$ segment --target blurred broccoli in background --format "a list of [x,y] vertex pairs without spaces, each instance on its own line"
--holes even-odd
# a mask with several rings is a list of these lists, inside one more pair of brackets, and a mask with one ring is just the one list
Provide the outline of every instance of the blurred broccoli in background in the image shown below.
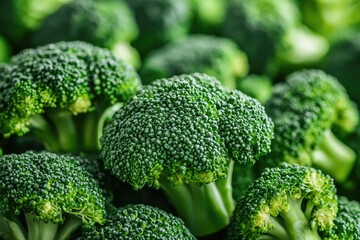
[[46,18],[40,28],[34,34],[33,44],[37,46],[60,41],[71,41],[78,40],[85,41],[100,47],[108,48],[116,55],[133,65],[139,66],[140,59],[136,50],[130,46],[130,42],[137,38],[138,33],[138,29],[133,15],[126,3],[121,0],[103,0],[99,1],[93,0],[76,0],[61,7],[54,13]]
[[280,67],[286,68],[295,65],[306,66],[314,64],[321,60],[328,50],[328,44],[326,40],[307,29],[301,22],[301,18],[296,5],[292,0],[255,0],[251,1],[241,0],[230,0],[226,19],[223,28],[223,34],[228,37],[233,38],[239,46],[248,56],[250,65],[250,72],[258,74],[264,74],[275,75]]
[[134,43],[135,48],[139,51],[142,56],[146,56],[150,51],[160,47],[169,42],[177,40],[185,36],[189,33],[191,27],[192,19],[191,3],[190,0],[126,0],[133,11],[139,28],[139,35],[137,39]]
[[[320,70],[303,70],[291,74],[287,78],[286,82],[275,85],[272,97],[269,100],[266,105],[266,111],[274,122],[275,128],[275,137],[272,143],[272,151],[269,157],[278,164],[282,162],[297,163],[301,165],[308,165],[316,167],[329,174],[338,182],[344,182],[348,177],[355,163],[356,155],[351,149],[335,136],[334,132],[340,132],[344,134],[349,134],[355,131],[358,121],[358,113],[355,105],[350,101],[346,91],[340,83],[333,77]],[[271,161],[263,160],[264,164],[271,164]]]
[[140,73],[144,84],[148,84],[157,79],[170,77],[176,75],[193,73],[198,72],[207,74],[216,77],[222,84],[222,85],[231,89],[235,89],[237,80],[247,74],[248,68],[247,58],[243,52],[237,48],[236,44],[232,40],[208,35],[192,35],[188,37],[165,46],[165,47],[150,53],[146,59]]
[[251,97],[255,98],[260,101],[259,102],[263,104],[271,97],[272,93],[272,81],[269,76],[263,75],[256,75],[250,74],[252,75],[249,75],[244,78],[237,81],[237,89],[241,91],[247,95]]
[[6,39],[0,35],[0,64],[4,62],[7,62],[9,60],[10,56],[10,47]]

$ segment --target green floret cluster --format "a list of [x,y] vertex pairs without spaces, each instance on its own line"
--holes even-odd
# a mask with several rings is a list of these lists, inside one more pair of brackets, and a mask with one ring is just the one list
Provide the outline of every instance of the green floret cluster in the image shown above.
[[[5,239],[25,239],[36,240],[67,239],[73,231],[80,226],[89,227],[96,223],[103,224],[105,216],[105,202],[100,189],[97,184],[85,170],[77,163],[76,159],[69,156],[43,152],[39,153],[28,152],[23,154],[15,154],[5,155],[0,158],[0,224],[0,236]],[[23,225],[23,219],[25,219],[25,225]]]
[[336,191],[332,178],[323,174],[318,170],[297,165],[285,164],[276,168],[268,168],[264,170],[259,178],[253,182],[249,189],[238,202],[233,216],[233,220],[229,229],[229,234],[228,239],[321,239],[318,233],[332,228],[338,209]]
[[320,70],[304,70],[289,75],[286,82],[276,85],[273,90],[273,94],[266,105],[267,112],[274,121],[275,127],[275,138],[272,145],[272,152],[271,157],[274,161],[279,163],[283,162],[296,163],[303,165],[314,165],[333,176],[338,182],[344,182],[350,173],[354,164],[356,157],[355,153],[333,134],[333,130],[348,133],[354,132],[358,122],[358,117],[356,107],[350,100],[345,90],[335,78]]
[[145,240],[150,239],[174,239],[194,240],[196,239],[185,226],[182,220],[159,209],[145,205],[139,204],[137,205],[129,205],[125,207],[111,210],[106,219],[106,223],[100,227],[94,227],[90,229],[86,229],[83,233],[83,235],[80,239],[84,240],[119,239],[129,240],[136,239],[141,239]]
[[14,134],[21,135],[30,132],[38,136],[44,143],[47,148],[53,151],[74,151],[78,149],[93,151],[98,149],[97,136],[101,131],[102,125],[107,116],[112,113],[111,108],[117,108],[117,104],[125,101],[137,92],[141,85],[139,77],[132,67],[114,56],[108,51],[83,42],[60,42],[33,49],[28,49],[13,57],[9,64],[0,66],[1,95],[0,100],[1,111],[0,116],[0,131],[6,137]]
[[225,86],[231,89],[235,89],[236,85],[237,79],[245,75],[248,70],[247,60],[245,54],[237,48],[235,42],[225,38],[216,37],[208,35],[193,35],[185,39],[167,45],[163,48],[153,52],[145,59],[144,64],[141,71],[141,75],[144,83],[148,84],[153,81],[160,78],[167,78],[176,75],[187,73],[201,72],[215,77]]

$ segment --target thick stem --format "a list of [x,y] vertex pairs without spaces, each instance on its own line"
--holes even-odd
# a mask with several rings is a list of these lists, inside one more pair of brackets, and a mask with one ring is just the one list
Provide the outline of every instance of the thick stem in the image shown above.
[[356,156],[354,152],[348,147],[336,138],[333,134],[331,130],[327,130],[324,134],[323,138],[319,145],[313,152],[313,162],[314,166],[329,174],[337,181],[341,183],[345,182],[351,172],[355,162]]
[[26,240],[25,233],[25,232],[22,225],[18,219],[10,219],[3,216],[0,216],[0,239],[9,240]]
[[46,223],[42,221],[34,221],[34,217],[30,214],[25,214],[25,217],[28,229],[28,240],[54,240],[57,233],[58,228],[58,224],[48,223]]
[[312,230],[310,227],[308,220],[305,215],[301,208],[301,200],[295,200],[288,196],[288,201],[290,208],[287,212],[282,212],[280,213],[281,217],[285,220],[286,228],[291,240],[305,239],[308,240],[321,240],[321,239],[316,230]]
[[35,136],[37,139],[41,140],[45,148],[49,151],[53,152],[57,152],[60,150],[57,135],[56,133],[49,124],[47,120],[45,119],[40,115],[35,115],[30,118],[30,130],[31,134]]
[[274,228],[265,234],[269,237],[271,236],[273,238],[260,238],[263,239],[289,239],[290,237],[284,225],[286,223],[281,219],[270,216],[270,221]]
[[229,163],[228,170],[226,177],[226,178],[215,181],[216,186],[220,193],[223,198],[224,203],[228,213],[232,214],[233,210],[234,212],[235,205],[233,197],[232,178],[233,177],[234,161],[230,161]]
[[60,226],[57,236],[56,235],[56,240],[66,240],[70,239],[73,233],[82,225],[82,221],[78,218],[76,217],[68,216],[67,220],[65,221],[64,225]]

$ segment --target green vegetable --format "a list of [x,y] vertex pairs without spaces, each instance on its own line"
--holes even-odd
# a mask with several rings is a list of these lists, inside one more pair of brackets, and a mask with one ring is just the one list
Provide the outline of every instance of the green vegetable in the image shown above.
[[272,81],[268,76],[264,75],[255,75],[251,74],[242,79],[238,81],[237,82],[237,89],[249,96],[257,99],[260,103],[264,104],[271,97],[272,93]]
[[355,153],[339,139],[335,136],[334,132],[340,132],[347,134],[354,131],[358,123],[358,114],[355,106],[349,99],[345,90],[339,82],[333,77],[320,70],[303,70],[294,73],[288,76],[286,82],[275,85],[271,99],[267,102],[266,109],[269,115],[273,119],[275,126],[275,138],[272,145],[272,152],[270,158],[276,162],[276,165],[282,162],[297,163],[301,165],[307,165],[316,167],[329,174],[338,182],[344,182],[348,177],[354,165],[356,157]]
[[85,229],[81,239],[93,240],[110,239],[125,239],[123,240],[141,239],[145,240],[150,239],[182,239],[187,240],[191,239],[194,240],[196,239],[185,226],[182,220],[167,213],[159,209],[145,205],[140,204],[136,205],[129,205],[125,207],[111,210],[107,216],[105,224],[102,226],[96,226],[91,229]]
[[223,88],[216,79],[207,75],[198,73],[190,75],[183,75],[165,79],[160,79],[145,87],[133,100],[126,103],[114,116],[111,123],[105,128],[101,141],[101,154],[107,168],[122,181],[130,183],[134,189],[140,189],[145,185],[163,189],[165,193],[194,235],[200,236],[213,233],[223,228],[228,224],[234,205],[232,197],[231,182],[233,164],[252,164],[261,156],[269,152],[271,138],[273,137],[273,124],[258,101],[247,96],[236,90],[231,91]]
[[40,153],[33,153],[30,152],[22,154],[16,154],[4,155],[0,159],[0,238],[7,240],[50,240],[54,239],[59,240],[68,239],[76,229],[83,225],[86,229],[97,223],[102,224],[105,219],[105,211],[104,200],[101,194],[101,191],[97,184],[86,171],[81,168],[75,159],[69,156],[59,155],[44,152]]
[[139,77],[133,68],[116,57],[106,50],[92,45],[80,42],[60,42],[33,49],[28,49],[12,58],[9,64],[0,66],[0,111],[0,132],[6,137],[14,134],[21,135],[30,132],[43,142],[46,148],[51,151],[60,151],[73,152],[82,151],[91,152],[99,150],[98,139],[102,132],[102,127],[104,123],[122,103],[134,95],[140,87]]
[[321,173],[321,171],[293,164],[294,165],[284,163],[282,166],[275,168],[266,168],[259,178],[253,183],[246,194],[241,198],[237,204],[228,233],[228,239],[231,240],[239,239],[243,240],[258,239],[287,239],[291,240],[306,239],[306,240],[321,239],[319,233],[330,230],[334,226],[334,222],[338,209],[336,191],[333,181],[329,176]]
[[192,35],[187,38],[177,41],[153,52],[145,59],[141,74],[144,83],[148,84],[157,79],[162,78],[167,78],[175,75],[186,74],[197,72],[205,73],[215,77],[225,86],[231,89],[235,89],[237,78],[242,77],[247,73],[248,67],[247,59],[244,53],[238,49],[236,45],[232,40],[208,35]]
[[10,47],[8,43],[4,37],[0,36],[0,63],[5,62],[7,62],[10,56]]

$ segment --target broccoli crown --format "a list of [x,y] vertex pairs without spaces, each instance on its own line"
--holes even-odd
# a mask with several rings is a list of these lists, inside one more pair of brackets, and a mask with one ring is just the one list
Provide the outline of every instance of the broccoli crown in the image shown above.
[[312,159],[311,155],[313,151],[323,138],[325,131],[334,128],[338,128],[345,132],[349,132],[354,131],[358,121],[357,112],[355,106],[351,103],[345,90],[341,84],[333,77],[320,70],[303,70],[294,73],[288,76],[286,82],[275,85],[272,96],[266,104],[266,109],[270,117],[273,119],[275,127],[275,138],[272,145],[272,154],[281,161],[285,160],[286,162],[303,164],[310,164]]
[[49,43],[61,41],[70,41],[79,40],[88,42],[97,46],[111,48],[119,42],[128,42],[137,38],[138,30],[134,18],[128,6],[122,1],[109,0],[100,1],[76,0],[63,6],[54,13],[45,19],[41,27],[34,35],[34,41],[35,45],[43,45]]
[[271,73],[272,69],[271,63],[273,61],[277,51],[281,44],[281,40],[288,29],[294,25],[298,20],[298,13],[296,7],[292,1],[286,0],[275,1],[273,0],[255,0],[251,1],[241,0],[230,0],[227,15],[224,25],[224,35],[225,35],[234,39],[242,50],[244,50],[249,58],[250,67],[250,71],[258,74]]
[[105,216],[105,211],[104,200],[101,194],[101,191],[97,184],[86,171],[81,168],[73,157],[44,152],[40,153],[27,152],[22,154],[15,154],[5,155],[0,158],[0,215],[4,215],[13,213],[17,215],[24,213],[30,214],[34,216],[35,221],[51,222],[57,224],[64,223],[66,213],[80,218],[85,226],[93,225],[95,222],[102,223]]
[[147,184],[158,188],[160,178],[167,179],[172,185],[179,185],[183,183],[192,183],[205,184],[226,176],[227,168],[230,160],[240,163],[252,163],[260,157],[268,152],[273,134],[273,124],[258,101],[247,96],[236,90],[232,91],[223,88],[216,79],[205,74],[194,73],[196,74],[176,76],[166,79],[159,79],[143,89],[133,100],[126,103],[115,115],[111,123],[106,127],[101,141],[102,149],[102,157],[105,162],[105,167],[109,168],[118,178],[131,184],[136,190]]
[[190,0],[177,1],[179,0],[127,0],[127,2],[133,11],[140,31],[138,39],[134,42],[134,46],[144,55],[153,49],[163,45],[164,44],[178,39],[184,36],[189,32],[192,18],[191,5]]
[[349,33],[348,33],[338,39],[332,46],[328,54],[324,60],[323,67],[326,71],[333,75],[337,77],[344,86],[348,92],[351,98],[355,100],[360,105],[360,98],[358,82],[359,82],[358,77],[360,74],[360,63],[359,65],[360,57],[360,33],[354,31]]
[[208,35],[193,35],[187,38],[170,44],[163,48],[153,52],[148,56],[144,63],[141,76],[145,84],[147,84],[157,79],[170,77],[175,75],[192,73],[197,72],[201,72],[215,77],[225,85],[230,81],[235,85],[235,77],[245,75],[248,67],[245,55],[240,51],[232,40]]
[[349,240],[353,240],[360,239],[360,203],[355,201],[350,201],[345,197],[339,197],[338,204],[338,213],[334,221],[334,227],[328,232],[324,233],[323,239],[341,240],[344,239]]
[[129,205],[125,207],[117,209],[113,209],[108,215],[105,224],[102,226],[97,226],[90,229],[85,229],[85,230],[81,239],[138,239],[167,239],[171,240],[180,239],[196,239],[185,226],[182,220],[157,208],[145,205],[140,204],[136,205]]
[[141,84],[138,75],[132,67],[114,56],[108,51],[83,42],[60,42],[33,49],[25,50],[12,58],[9,64],[0,66],[0,110],[0,131],[6,136],[15,133],[20,135],[29,131],[28,127],[31,116],[43,113],[46,109],[53,108],[67,109],[74,115],[91,111],[96,104],[109,105],[124,101],[136,93]]
[[[274,168],[266,168],[258,179],[254,181],[245,195],[240,199],[234,212],[229,230],[229,239],[258,239],[263,235],[272,235],[272,233],[279,231],[279,223],[286,229],[288,238],[280,238],[283,239],[311,239],[309,238],[295,238],[291,237],[291,227],[299,228],[298,231],[305,232],[307,228],[323,231],[330,229],[334,225],[333,222],[337,212],[337,199],[335,186],[332,179],[327,175],[322,174],[321,171],[294,164],[283,163],[280,167]],[[296,212],[300,211],[304,211],[306,222],[302,227],[299,220],[303,217]],[[282,218],[283,222],[274,218],[278,219]],[[295,225],[294,220],[299,222]],[[296,215],[294,219],[290,217]]]

